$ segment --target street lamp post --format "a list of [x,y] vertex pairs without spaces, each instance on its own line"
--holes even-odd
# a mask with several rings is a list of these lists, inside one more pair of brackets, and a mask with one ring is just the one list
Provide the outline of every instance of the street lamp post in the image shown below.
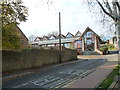
[[61,63],[62,62],[61,55],[61,13],[59,11],[59,62]]

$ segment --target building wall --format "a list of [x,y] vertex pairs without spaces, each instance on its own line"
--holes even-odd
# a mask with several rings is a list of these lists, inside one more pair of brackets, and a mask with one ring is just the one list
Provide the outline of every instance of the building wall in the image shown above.
[[[96,35],[98,38],[100,38],[95,32],[89,29],[90,30],[86,29],[86,31],[82,34],[82,37],[79,35],[81,35],[81,33],[77,33],[76,36],[75,36],[70,33],[67,34],[65,38],[66,39],[67,37],[68,40],[65,44],[65,41],[63,46],[67,48],[74,49],[78,49],[83,50],[82,47],[85,47],[86,51],[88,51],[88,48],[91,48],[91,50],[94,50],[95,46],[95,42],[96,44],[95,39]],[[98,46],[96,47],[99,47],[99,42],[100,44],[99,39],[97,39],[98,42],[97,43]],[[84,44],[83,46],[82,39],[82,38],[83,36],[84,38]],[[54,44],[51,46],[59,46],[59,44]],[[49,43],[48,46],[50,46]],[[69,40],[69,44],[68,42]]]
[[91,31],[89,31],[84,34],[85,44],[85,51],[92,50],[94,50],[95,37],[95,34]]
[[19,33],[21,41],[21,44],[23,48],[27,48],[28,46],[28,40],[26,36],[24,34],[17,25],[14,29]]
[[113,44],[115,47],[116,48],[118,49],[118,46],[117,39],[118,38],[114,37],[110,39],[108,44]]
[[[90,50],[94,50],[95,37],[96,37],[95,33],[88,31],[90,32],[87,32],[83,35],[85,42],[84,41],[85,46],[85,50],[87,51],[91,49],[87,49],[90,48],[92,49]],[[67,48],[74,49],[82,49],[82,39],[80,38],[77,40],[72,42],[66,43],[64,43],[64,46],[62,43],[62,47],[63,46]],[[51,44],[49,45],[48,43],[48,47],[51,46],[59,46],[59,44]],[[99,43],[100,42],[97,42],[97,46]],[[99,40],[98,38],[97,41]],[[97,47],[99,47],[98,45]]]
[[78,41],[77,42],[77,48],[82,48],[82,41],[80,40]]
[[78,40],[74,42],[74,47],[75,49],[80,48],[78,49],[82,48],[82,41],[80,40]]
[[75,48],[74,47],[74,42],[69,42],[71,43],[66,43],[65,42],[64,47],[71,49]]

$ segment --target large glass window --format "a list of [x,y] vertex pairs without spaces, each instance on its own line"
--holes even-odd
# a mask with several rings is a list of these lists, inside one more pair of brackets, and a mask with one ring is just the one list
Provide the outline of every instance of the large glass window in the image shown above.
[[86,38],[86,34],[85,33],[84,38]]
[[85,41],[85,50],[88,51],[89,50],[90,51],[94,50],[94,44],[93,37],[94,39],[93,34],[93,32],[89,31],[84,35]]
[[92,43],[91,39],[89,40],[87,40],[87,44],[91,44]]
[[87,32],[87,38],[91,38],[92,36],[92,32]]

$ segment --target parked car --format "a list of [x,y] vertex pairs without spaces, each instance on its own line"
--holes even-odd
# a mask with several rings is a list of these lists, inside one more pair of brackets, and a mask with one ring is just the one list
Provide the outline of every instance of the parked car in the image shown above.
[[110,54],[118,54],[119,53],[118,49],[117,51],[109,51]]

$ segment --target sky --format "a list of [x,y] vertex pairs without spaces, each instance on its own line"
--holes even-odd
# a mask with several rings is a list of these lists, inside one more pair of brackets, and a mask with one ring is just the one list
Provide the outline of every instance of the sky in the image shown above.
[[[91,9],[92,11],[96,11],[96,13],[91,13],[89,8],[87,2],[84,2],[84,0],[49,0],[50,1],[47,5],[47,2],[48,0],[23,0],[24,5],[27,7],[28,7],[28,11],[29,15],[27,18],[28,20],[25,22],[21,22],[19,26],[25,35],[28,37],[31,35],[40,36],[38,37],[46,35],[51,32],[54,31],[59,31],[59,11],[61,14],[61,32],[64,36],[65,35],[69,32],[70,32],[75,35],[78,32],[76,31],[80,31],[82,34],[86,28],[89,27],[93,30],[99,35],[103,34],[105,31],[105,27],[104,29],[102,25],[100,22],[101,18],[102,18],[100,14],[98,14],[99,12],[99,6],[96,6]],[[50,2],[52,1],[52,3]]]

